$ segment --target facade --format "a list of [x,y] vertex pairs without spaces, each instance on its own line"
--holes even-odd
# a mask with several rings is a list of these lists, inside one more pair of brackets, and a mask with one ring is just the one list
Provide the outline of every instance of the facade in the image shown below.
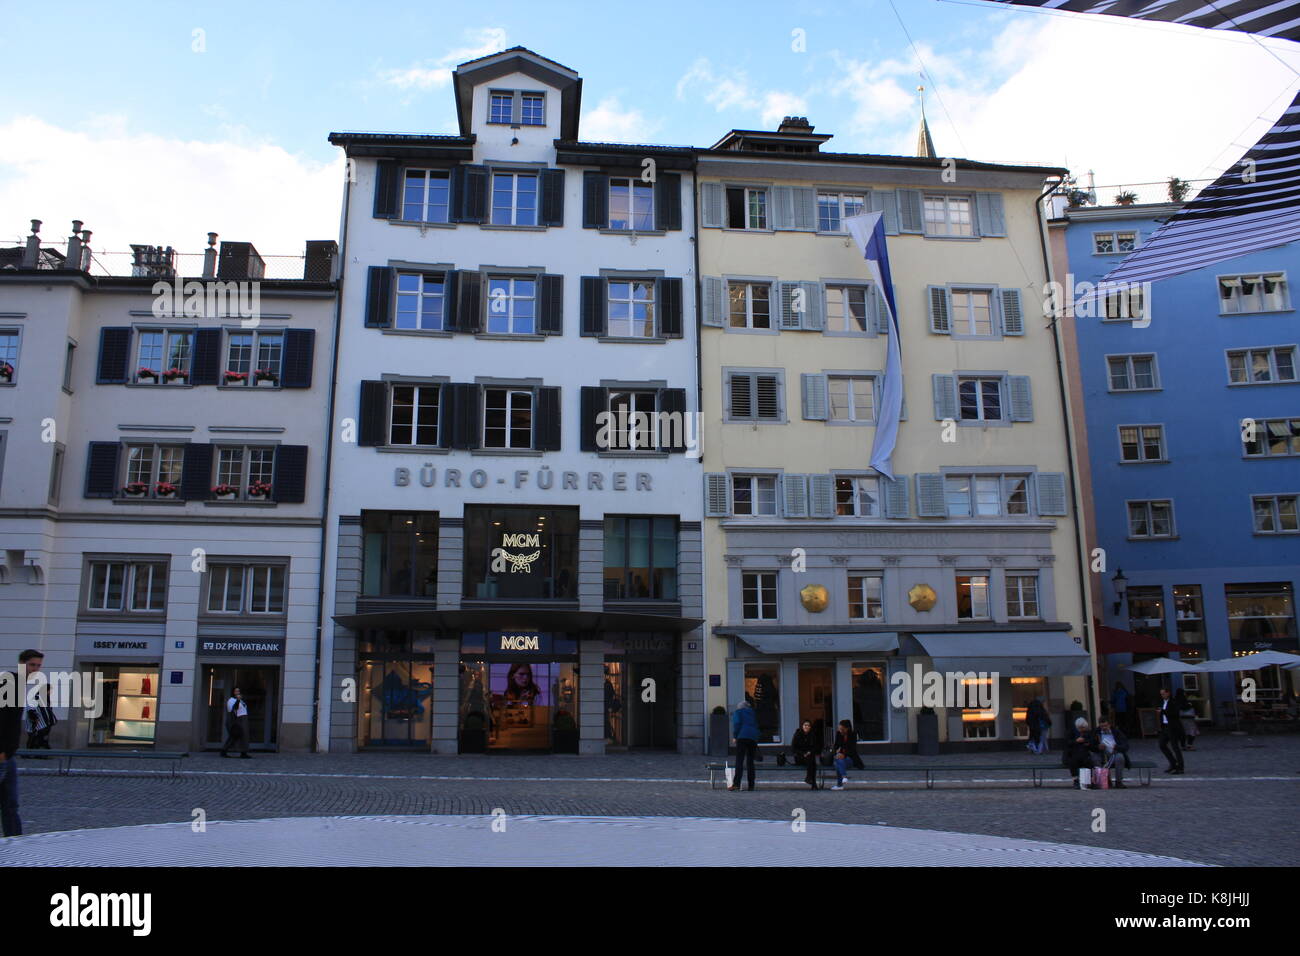
[[[1076,372],[1086,428],[1092,504],[1090,547],[1105,551],[1107,571],[1097,610],[1109,626],[1176,644],[1183,659],[1220,659],[1261,650],[1298,651],[1294,597],[1300,578],[1297,495],[1300,490],[1300,379],[1297,372],[1297,333],[1289,280],[1300,266],[1300,245],[1295,243],[1162,280],[1129,302],[1115,297],[1092,308],[1077,304],[1071,327],[1077,341]],[[1074,284],[1094,283],[1179,208],[1173,204],[1064,208],[1052,224],[1059,272],[1072,274]],[[1202,720],[1220,721],[1231,715],[1234,676],[1227,673],[1180,677]],[[1123,666],[1158,654],[1107,654],[1108,683],[1133,681],[1137,706],[1154,706],[1161,679],[1130,675]],[[1262,702],[1295,691],[1295,673],[1273,667],[1254,673]]]
[[[702,376],[709,706],[731,709],[742,696],[753,702],[763,734],[759,744],[787,745],[802,719],[829,736],[840,719],[852,719],[863,748],[910,751],[916,746],[921,700],[890,700],[902,673],[970,673],[966,687],[998,692],[1001,708],[938,707],[938,739],[952,749],[1000,748],[1023,737],[1025,706],[1041,694],[1055,715],[1089,698],[1090,659],[1075,481],[1053,329],[1044,318],[1042,291],[1048,279],[1039,200],[1045,179],[1063,170],[958,162],[955,170],[938,158],[823,153],[826,139],[801,118],[788,118],[776,132],[734,130],[697,158]],[[901,333],[904,403],[891,480],[869,466],[889,335],[880,293],[842,221],[863,209],[883,211]]]
[[308,750],[312,741],[328,364],[335,313],[334,241],[309,243],[309,256],[280,258],[273,271],[297,278],[265,278],[266,264],[249,243],[211,243],[204,256],[179,257],[169,249],[136,246],[128,275],[103,275],[78,221],[66,247],[42,246],[35,228],[25,248],[2,251],[0,273],[0,531],[6,561],[0,567],[0,657],[11,663],[28,646],[45,652],[45,671],[101,675],[105,697],[98,717],[60,707],[54,747],[116,746],[168,750],[214,749],[222,744],[222,704],[234,686],[242,687],[250,709],[251,742],[255,749]]
[[581,78],[571,70],[519,47],[461,65],[452,76],[460,130],[453,135],[332,134],[350,160],[341,245],[345,265],[335,418],[342,436],[334,451],[325,583],[330,669],[319,690],[331,716],[318,744],[331,750],[410,749],[442,753],[525,750],[600,753],[607,747],[665,747],[695,752],[703,747],[702,510],[694,413],[697,409],[692,150],[583,143],[579,137]]

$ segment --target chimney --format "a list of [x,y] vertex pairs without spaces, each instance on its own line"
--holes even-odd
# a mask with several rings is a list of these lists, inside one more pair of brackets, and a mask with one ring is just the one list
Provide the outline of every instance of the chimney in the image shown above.
[[338,246],[335,240],[307,240],[306,245],[306,254],[304,258],[304,280],[310,281],[327,282],[334,280],[334,261],[338,253]]
[[806,117],[786,116],[783,119],[777,131],[781,133],[812,133],[815,128],[808,121]]
[[31,223],[31,234],[27,239],[21,268],[39,268],[40,246],[39,230],[41,226],[41,220],[33,219]]
[[216,277],[217,259],[217,254],[216,243],[218,234],[211,231],[208,235],[208,247],[204,253],[203,279],[212,279]]
[[83,259],[83,247],[80,235],[83,224],[82,220],[74,220],[72,224],[72,234],[68,240],[66,255],[63,265],[63,269],[80,270]]
[[82,254],[81,271],[89,272],[92,260],[92,252],[90,246],[90,241],[92,233],[90,230],[82,230],[81,234],[82,242]]

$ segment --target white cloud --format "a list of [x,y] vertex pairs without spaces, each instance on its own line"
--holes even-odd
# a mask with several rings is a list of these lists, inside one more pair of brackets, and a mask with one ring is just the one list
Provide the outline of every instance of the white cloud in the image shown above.
[[686,99],[688,92],[702,90],[703,99],[715,107],[717,112],[734,112],[757,113],[765,126],[775,127],[785,115],[801,115],[807,112],[807,100],[802,96],[787,91],[755,89],[744,71],[738,71],[729,76],[719,75],[707,58],[698,58],[679,80],[676,89],[677,99]]
[[625,108],[618,97],[610,96],[601,100],[592,111],[584,111],[581,120],[581,138],[588,141],[627,143],[652,143],[655,134],[663,127],[662,121],[648,120],[641,110]]
[[302,255],[306,239],[337,239],[344,178],[343,156],[325,163],[309,161],[270,143],[185,141],[149,134],[132,136],[117,117],[98,117],[84,131],[61,128],[32,117],[19,117],[0,126],[0,207],[11,217],[0,223],[0,240],[7,242],[26,235],[29,218],[43,219],[42,238],[50,242],[66,240],[74,218],[93,232],[91,246],[97,252],[129,252],[130,242],[172,246],[181,252],[202,252],[208,231],[218,232],[223,240],[251,241],[262,255]]
[[435,61],[400,69],[389,69],[380,71],[379,78],[382,82],[404,90],[417,89],[425,90],[450,84],[452,69],[461,63],[504,50],[507,42],[506,29],[498,27],[465,30],[467,45],[452,50]]

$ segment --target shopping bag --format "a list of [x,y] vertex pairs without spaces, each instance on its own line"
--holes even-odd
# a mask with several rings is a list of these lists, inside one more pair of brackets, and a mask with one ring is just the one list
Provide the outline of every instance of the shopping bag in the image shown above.
[[1088,769],[1080,769],[1078,772],[1078,781],[1081,789],[1086,789],[1090,787],[1091,779],[1091,771]]
[[1110,788],[1109,770],[1103,767],[1092,771],[1095,781],[1100,789],[1105,790]]
[[730,787],[733,785],[735,770],[731,765],[725,765],[724,768],[725,777],[727,786]]

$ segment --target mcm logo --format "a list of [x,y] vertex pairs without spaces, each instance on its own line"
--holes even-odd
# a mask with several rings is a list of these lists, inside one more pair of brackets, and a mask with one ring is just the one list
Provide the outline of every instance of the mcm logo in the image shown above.
[[[491,569],[493,573],[531,573],[534,564],[540,556],[540,534],[519,533],[515,534],[507,533],[502,536],[502,546],[494,549],[491,554],[492,560]],[[527,554],[513,554],[507,551],[509,547],[519,548],[530,547],[536,549]]]

